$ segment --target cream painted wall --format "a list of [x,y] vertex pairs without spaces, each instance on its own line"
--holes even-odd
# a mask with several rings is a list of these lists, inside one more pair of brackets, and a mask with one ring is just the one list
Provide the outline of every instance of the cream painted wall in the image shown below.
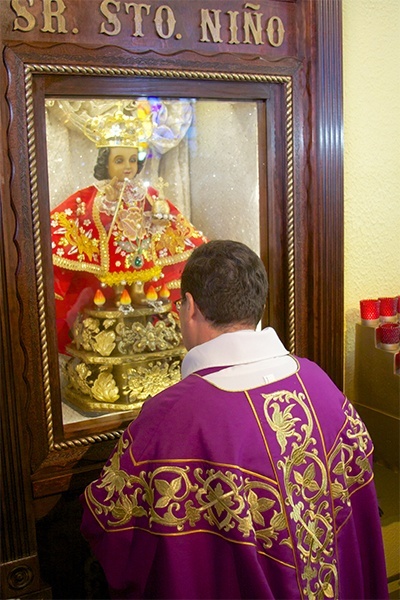
[[359,320],[359,299],[400,295],[400,0],[343,0],[344,135],[344,200],[345,222],[345,291],[344,295],[345,323],[345,391],[352,401],[354,386],[354,363],[355,325]]

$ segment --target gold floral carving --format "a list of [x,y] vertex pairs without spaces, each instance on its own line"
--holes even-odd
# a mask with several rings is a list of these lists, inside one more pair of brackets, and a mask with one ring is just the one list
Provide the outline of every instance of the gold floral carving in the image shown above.
[[178,382],[181,378],[181,374],[180,370],[181,360],[176,360],[170,363],[167,361],[152,361],[146,366],[129,367],[123,375],[124,384],[122,389],[129,402],[136,400],[142,401],[157,394],[168,387]]
[[115,402],[119,397],[119,391],[110,369],[106,367],[100,367],[97,371],[92,367],[90,367],[83,362],[76,363],[71,359],[66,365],[66,371],[69,385],[77,391],[82,393],[99,402]]
[[137,354],[145,352],[161,351],[176,348],[181,344],[181,336],[178,322],[173,314],[170,313],[155,323],[149,321],[145,324],[137,320],[133,320],[128,317],[110,318],[102,320],[97,318],[79,316],[74,324],[72,331],[74,344],[78,350],[82,348],[86,351],[91,352],[104,357],[111,356],[115,349],[119,355]]
[[102,371],[101,370],[91,389],[91,393],[96,400],[103,402],[116,402],[119,398],[119,389],[109,369]]
[[178,382],[181,378],[180,369],[181,360],[172,360],[166,357],[163,359],[143,362],[139,364],[131,363],[119,365],[104,365],[88,364],[76,358],[70,359],[65,367],[68,386],[65,391],[67,399],[84,409],[98,411],[121,411],[139,407],[148,398],[155,395],[167,387]]
[[119,323],[116,328],[119,351],[123,354],[130,352],[139,353],[147,351],[153,352],[157,350],[165,350],[175,348],[181,343],[182,339],[177,321],[173,314],[169,313],[164,320],[159,320],[154,324],[149,322],[145,325],[136,322],[129,326],[124,323]]
[[120,307],[110,308],[106,310],[86,309],[79,314],[72,329],[73,341],[68,347],[68,352],[73,358],[68,362],[65,372],[65,397],[73,404],[84,410],[105,412],[129,410],[140,407],[145,400],[180,380],[180,364],[185,351],[181,343],[181,336],[178,318],[171,311],[171,303],[160,303],[156,306],[129,306],[127,313]]

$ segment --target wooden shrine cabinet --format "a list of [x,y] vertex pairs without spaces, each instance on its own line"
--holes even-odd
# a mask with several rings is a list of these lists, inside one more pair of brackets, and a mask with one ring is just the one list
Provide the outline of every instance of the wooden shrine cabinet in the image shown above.
[[[111,0],[3,0],[0,4],[1,42],[1,263],[1,388],[2,534],[1,581],[3,598],[64,598],[105,597],[105,592],[93,589],[98,573],[79,534],[80,513],[78,498],[85,485],[96,477],[124,427],[137,415],[139,408],[90,414],[69,421],[62,394],[62,376],[58,354],[51,229],[53,204],[62,200],[64,187],[75,192],[88,162],[94,161],[91,147],[55,113],[68,107],[69,115],[82,115],[83,108],[123,104],[140,98],[169,109],[168,132],[182,127],[185,151],[179,146],[161,156],[155,173],[167,181],[176,201],[188,195],[192,223],[209,238],[234,237],[255,246],[266,265],[271,286],[265,322],[275,327],[289,350],[318,362],[340,387],[342,383],[343,289],[343,228],[341,0],[261,0],[257,4],[230,0],[157,0],[142,4]],[[190,110],[188,129],[180,125]]]

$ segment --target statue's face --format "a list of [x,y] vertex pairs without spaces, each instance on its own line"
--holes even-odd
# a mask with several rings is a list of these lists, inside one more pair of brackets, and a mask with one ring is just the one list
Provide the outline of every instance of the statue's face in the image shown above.
[[126,178],[132,180],[138,172],[138,148],[118,147],[111,147],[108,163],[108,170],[110,179],[117,177],[121,182]]

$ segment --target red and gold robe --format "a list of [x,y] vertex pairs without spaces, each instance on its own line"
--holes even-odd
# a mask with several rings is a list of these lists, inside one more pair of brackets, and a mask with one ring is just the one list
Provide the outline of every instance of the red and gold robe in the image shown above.
[[[136,202],[134,196],[126,194],[120,203],[108,201],[103,187],[92,185],[73,194],[51,212],[52,245],[56,304],[57,329],[60,351],[64,352],[66,344],[70,342],[69,332],[79,312],[92,301],[96,290],[101,286],[105,298],[113,296],[113,286],[124,285],[130,286],[136,282],[143,282],[145,291],[150,284],[159,290],[164,284],[171,290],[171,301],[179,297],[180,279],[183,268],[193,249],[206,241],[201,232],[197,231],[169,200],[159,200],[157,191],[149,187],[143,201]],[[153,205],[158,201],[165,214],[154,214]],[[117,215],[112,211],[117,207]]]

